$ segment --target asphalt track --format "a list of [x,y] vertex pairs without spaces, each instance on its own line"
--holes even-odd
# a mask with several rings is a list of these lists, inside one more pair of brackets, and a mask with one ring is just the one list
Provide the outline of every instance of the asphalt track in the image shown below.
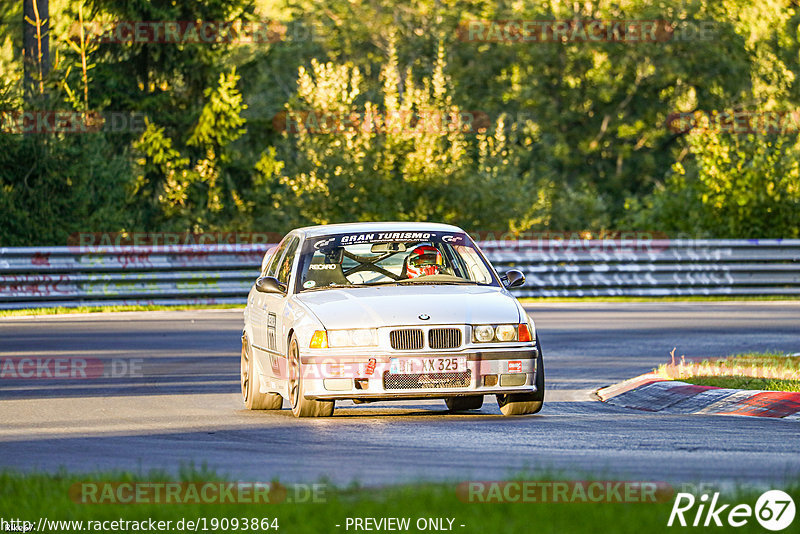
[[723,484],[734,482],[771,485],[800,478],[800,421],[727,416],[690,416],[641,412],[607,405],[591,399],[592,390],[648,371],[667,359],[674,346],[678,356],[695,357],[768,350],[800,352],[800,302],[692,303],[535,304],[528,307],[536,322],[544,349],[548,388],[544,410],[536,416],[503,418],[491,396],[477,414],[448,415],[442,401],[368,404],[339,403],[333,418],[297,420],[288,412],[248,412],[242,409],[238,384],[240,310],[96,314],[0,319],[0,357],[97,359],[121,376],[89,379],[0,379],[0,466],[22,471],[67,469],[71,471],[126,470],[145,472],[155,468],[173,471],[192,462],[239,479],[308,482],[325,478],[337,483],[383,484],[420,480],[494,480],[525,471],[572,478],[583,477]]

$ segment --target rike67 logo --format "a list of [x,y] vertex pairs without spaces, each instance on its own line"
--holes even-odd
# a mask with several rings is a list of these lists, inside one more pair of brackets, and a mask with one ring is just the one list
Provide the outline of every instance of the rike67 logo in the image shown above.
[[668,521],[667,526],[691,526],[696,527],[723,526],[740,527],[745,525],[754,517],[763,528],[773,531],[782,531],[792,524],[796,511],[795,504],[791,496],[781,490],[770,490],[762,494],[757,500],[754,508],[747,504],[723,504],[719,502],[720,492],[716,492],[710,497],[706,492],[697,499],[692,493],[677,493]]

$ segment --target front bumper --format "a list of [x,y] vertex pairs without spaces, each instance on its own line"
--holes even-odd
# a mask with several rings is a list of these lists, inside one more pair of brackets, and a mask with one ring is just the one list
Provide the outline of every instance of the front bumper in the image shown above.
[[[370,354],[344,355],[337,351],[316,350],[301,354],[304,396],[309,399],[331,400],[352,399],[374,400],[389,399],[417,399],[472,395],[523,393],[536,393],[537,349],[529,346],[510,348],[491,348],[476,350],[421,352],[378,352]],[[412,359],[466,357],[466,370],[460,373],[451,372],[437,373],[433,372],[404,375],[392,373],[390,367],[392,358]]]

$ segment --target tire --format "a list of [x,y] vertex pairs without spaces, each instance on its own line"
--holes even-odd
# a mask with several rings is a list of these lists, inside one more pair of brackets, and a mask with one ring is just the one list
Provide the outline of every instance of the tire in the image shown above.
[[484,398],[482,395],[472,396],[449,397],[445,399],[446,405],[450,412],[460,412],[480,409],[483,403]]
[[261,393],[256,383],[254,364],[252,353],[248,338],[244,334],[242,337],[242,344],[241,363],[240,367],[241,373],[241,390],[244,404],[246,409],[251,410],[281,410],[283,399],[280,395],[272,393]]
[[335,401],[322,401],[306,399],[304,393],[302,370],[299,354],[299,346],[293,334],[290,340],[288,352],[289,374],[289,397],[292,408],[293,415],[296,417],[328,417],[332,415],[334,410]]
[[535,383],[537,387],[537,392],[529,394],[513,394],[497,395],[497,400],[501,413],[506,416],[534,414],[539,412],[543,406],[545,387],[545,379],[542,352],[540,343],[537,333],[536,340],[536,344],[539,351],[537,359]]

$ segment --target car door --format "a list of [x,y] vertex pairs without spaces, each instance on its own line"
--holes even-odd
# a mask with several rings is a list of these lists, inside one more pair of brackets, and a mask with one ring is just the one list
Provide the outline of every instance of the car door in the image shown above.
[[[264,294],[265,305],[267,316],[266,345],[270,352],[270,360],[273,376],[285,378],[285,357],[288,348],[286,334],[291,327],[290,320],[286,313],[289,295],[293,293],[290,286],[293,281],[292,273],[298,251],[300,240],[299,236],[293,236],[288,244],[285,253],[278,263],[277,268],[273,276],[288,289],[285,294],[276,293]],[[282,365],[280,360],[284,360]]]
[[[258,351],[263,352],[270,350],[276,350],[275,344],[270,344],[268,338],[268,331],[270,319],[267,310],[267,294],[259,292],[254,287],[250,294],[250,313],[253,337],[252,344]],[[281,242],[275,250],[260,275],[261,276],[275,276],[281,261],[291,241],[291,237],[287,236]]]

